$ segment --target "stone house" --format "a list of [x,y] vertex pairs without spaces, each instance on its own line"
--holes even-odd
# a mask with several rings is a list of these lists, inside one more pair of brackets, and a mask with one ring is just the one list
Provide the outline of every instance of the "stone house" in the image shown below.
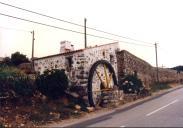
[[74,49],[72,45],[68,42],[64,42],[60,42],[62,46],[64,44],[64,46],[65,47],[61,46],[60,51],[62,53],[49,56],[38,58],[34,60],[34,65],[35,71],[41,74],[46,70],[49,69],[65,69],[65,72],[68,77],[69,81],[69,85],[77,87],[77,86],[82,87],[85,93],[82,97],[86,96],[89,97],[85,100],[91,105],[94,106],[100,102],[101,93],[101,89],[112,89],[116,84],[117,86],[117,58],[116,54],[119,49],[118,44],[119,43],[112,43],[98,46],[90,47],[84,49],[76,50],[72,50]]
[[[85,48],[87,49],[73,50],[73,46],[71,47],[72,49],[70,50],[68,49],[68,42],[66,42],[67,44],[64,46],[67,46],[66,52],[62,53],[63,50],[63,49],[62,45],[60,51],[61,53],[59,54],[58,54],[47,56],[35,59],[34,61],[35,71],[40,73],[41,75],[45,70],[50,69],[65,69],[67,75],[68,75],[70,82],[74,84],[83,86],[87,86],[89,72],[93,64],[100,60],[105,60],[109,62],[112,66],[114,69],[116,77],[117,77],[117,62],[116,53],[119,48],[118,45],[118,43],[113,43],[97,46],[91,47]],[[63,44],[63,42],[60,43]]]
[[[77,86],[81,86],[84,90],[86,96],[88,96],[88,100],[90,105],[95,106],[100,100],[101,94],[101,90],[116,88],[114,85],[118,85],[118,81],[122,79],[128,74],[132,74],[137,71],[139,77],[142,81],[144,87],[148,88],[156,82],[156,69],[147,62],[124,50],[120,51],[119,48],[118,43],[113,43],[97,46],[85,48],[86,49],[74,50],[73,46],[69,41],[65,41],[61,43],[60,53],[58,54],[47,56],[35,59],[34,62],[35,71],[41,74],[48,69],[64,69],[69,79],[70,86],[72,85]],[[159,69],[159,82],[168,82],[179,81],[183,78],[183,74],[177,75],[176,71],[168,69]],[[121,94],[116,97],[121,97],[123,93],[118,93]]]

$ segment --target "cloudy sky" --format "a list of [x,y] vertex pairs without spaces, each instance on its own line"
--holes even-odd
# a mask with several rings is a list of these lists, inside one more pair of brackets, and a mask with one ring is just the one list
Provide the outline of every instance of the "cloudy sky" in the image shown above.
[[[178,65],[183,65],[182,52],[183,44],[183,40],[182,36],[183,32],[183,0],[28,0],[0,0],[2,2],[37,12],[68,21],[83,25],[85,16],[87,19],[87,26],[108,32],[154,44],[156,41],[158,44],[158,54],[159,66],[171,67]],[[59,53],[60,45],[59,41],[66,40],[71,41],[74,45],[76,50],[84,47],[84,36],[81,34],[74,33],[31,23],[19,20],[0,15],[0,56],[10,56],[12,52],[19,51],[25,54],[29,57],[31,56],[31,47],[32,35],[30,31],[35,30],[35,56],[38,57]],[[113,36],[87,29],[87,33],[99,36],[110,38],[116,40],[124,41],[124,42],[119,42],[121,48],[129,51],[139,57],[145,60],[154,66],[155,66],[155,51],[154,46],[150,44],[150,47],[129,44],[125,42],[144,44],[143,42],[139,42],[123,38]],[[84,28],[33,14],[0,4],[0,13],[43,23],[76,31],[83,32]],[[89,46],[97,45],[114,42],[115,41],[88,36],[87,38]]]

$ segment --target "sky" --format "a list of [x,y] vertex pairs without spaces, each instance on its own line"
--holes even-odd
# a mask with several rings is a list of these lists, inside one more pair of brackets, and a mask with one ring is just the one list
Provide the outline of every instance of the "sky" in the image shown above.
[[[124,42],[143,44],[143,42],[136,41],[118,37],[87,29],[87,33],[99,36],[102,36],[116,40],[120,40],[119,45],[121,50],[126,50],[145,60],[152,65],[155,66],[155,53],[154,42],[158,43],[158,63],[160,67],[171,67],[179,65],[183,65],[182,53],[183,43],[182,33],[183,33],[183,0],[28,0],[0,0],[1,2],[13,5],[61,19],[83,25],[84,23],[84,18],[87,18],[87,26],[126,37],[128,37],[150,43],[151,47],[129,44]],[[60,47],[60,41],[66,40],[72,42],[76,49],[84,48],[84,35],[44,26],[15,19],[0,15],[0,57],[11,56],[11,54],[17,51],[27,55],[30,59],[31,55],[31,51],[32,35],[30,31],[35,31],[35,56],[40,57],[59,53]],[[10,7],[0,4],[0,13],[31,20],[68,29],[70,29],[84,33],[84,28],[44,17],[33,14]],[[87,40],[88,46],[92,46],[114,42],[115,41],[95,37],[87,36]]]

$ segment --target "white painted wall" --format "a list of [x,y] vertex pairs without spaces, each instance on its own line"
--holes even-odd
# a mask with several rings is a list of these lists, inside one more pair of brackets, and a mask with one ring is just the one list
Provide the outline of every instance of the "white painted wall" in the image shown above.
[[[55,55],[48,57],[39,58],[34,61],[35,65],[35,70],[36,72],[40,72],[42,74],[45,70],[50,69],[65,69],[68,76],[70,80],[71,81],[77,84],[84,85],[82,86],[87,86],[87,81],[88,73],[90,69],[95,62],[99,60],[106,60],[109,62],[110,62],[114,69],[117,77],[117,63],[116,52],[118,49],[118,43],[110,43],[112,44],[103,45],[85,49],[73,52]],[[69,66],[67,62],[67,57],[72,57],[72,66],[69,71],[68,69],[68,65]],[[113,56],[113,60],[111,63],[110,58],[110,55]]]

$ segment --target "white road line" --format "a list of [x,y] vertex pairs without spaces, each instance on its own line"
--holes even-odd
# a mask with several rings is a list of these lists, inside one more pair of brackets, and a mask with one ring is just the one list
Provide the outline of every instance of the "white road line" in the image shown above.
[[123,126],[119,126],[123,128],[126,126],[122,125]]
[[178,100],[177,98],[176,100],[172,101],[172,102],[162,107],[151,112],[145,115],[148,116],[149,116],[167,107],[179,101]]

